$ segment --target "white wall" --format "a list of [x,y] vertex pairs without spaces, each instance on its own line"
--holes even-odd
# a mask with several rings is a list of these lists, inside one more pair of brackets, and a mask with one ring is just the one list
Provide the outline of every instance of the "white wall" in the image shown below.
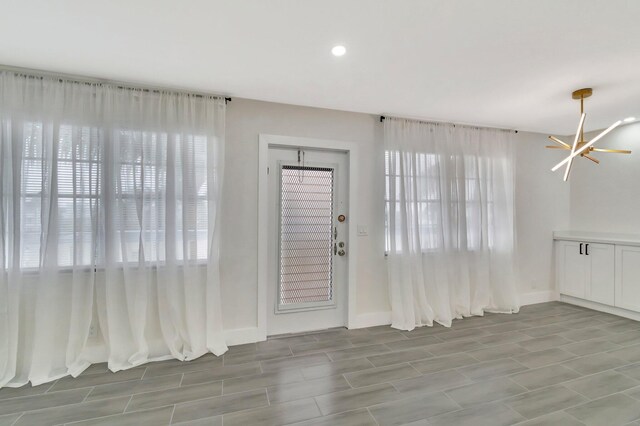
[[520,132],[516,136],[516,236],[517,240],[516,257],[518,264],[518,279],[523,302],[530,303],[545,300],[545,293],[554,291],[553,247],[552,234],[554,230],[565,229],[569,226],[569,199],[570,189],[569,184],[564,182],[558,172],[554,173],[549,170],[562,158],[558,151],[543,148],[548,144],[547,135]]
[[[600,153],[592,154],[602,162],[598,165],[580,157],[574,164],[570,177],[571,187],[570,206],[571,218],[570,229],[580,231],[606,232],[640,234],[640,122],[619,127],[596,144],[599,148],[628,149],[634,151],[629,155]],[[585,139],[589,140],[599,132],[585,134]]]
[[[378,116],[233,98],[227,109],[227,124],[225,190],[222,220],[223,225],[221,258],[223,311],[225,330],[249,329],[257,326],[257,191],[258,137],[259,133],[350,141],[360,145],[360,190],[359,196],[360,216],[351,224],[363,224],[369,226],[369,236],[359,238],[357,305],[358,315],[389,311],[386,264],[383,251],[384,239],[382,128]],[[549,171],[555,160],[554,153],[544,149],[546,135],[522,133],[515,134],[517,171],[516,182],[516,222],[518,239],[517,256],[520,266],[518,285],[525,301],[543,297],[552,289],[552,231],[566,226],[569,208],[569,187]]]

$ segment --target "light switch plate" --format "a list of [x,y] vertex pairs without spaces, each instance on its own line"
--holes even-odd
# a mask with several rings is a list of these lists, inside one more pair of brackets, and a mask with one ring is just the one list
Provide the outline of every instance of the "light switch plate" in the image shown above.
[[357,228],[357,235],[360,236],[367,236],[368,234],[368,227],[365,225],[358,225]]

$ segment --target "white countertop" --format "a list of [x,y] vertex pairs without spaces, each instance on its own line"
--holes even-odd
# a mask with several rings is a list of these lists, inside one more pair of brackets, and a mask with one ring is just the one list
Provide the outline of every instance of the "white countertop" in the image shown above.
[[575,241],[612,244],[617,244],[635,246],[640,246],[640,234],[623,234],[598,232],[582,231],[555,231],[553,234],[553,240]]

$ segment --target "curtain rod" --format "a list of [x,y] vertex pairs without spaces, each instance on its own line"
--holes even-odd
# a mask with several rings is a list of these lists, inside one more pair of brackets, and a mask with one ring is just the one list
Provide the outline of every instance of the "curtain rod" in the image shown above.
[[115,86],[120,89],[131,90],[140,90],[151,93],[159,93],[163,91],[185,94],[200,98],[209,97],[219,99],[224,99],[226,103],[231,102],[232,98],[217,94],[202,92],[196,92],[187,90],[158,86],[151,86],[147,85],[121,81],[63,73],[59,73],[42,70],[4,65],[0,64],[0,72],[4,71],[27,75],[36,78],[42,78],[46,77],[55,78],[64,81],[81,84],[110,85]]
[[[478,126],[470,125],[466,125],[458,124],[458,126],[465,127],[480,129],[490,129],[507,131],[511,132],[518,133],[518,130],[507,129],[487,127]],[[456,128],[456,123],[437,122],[433,122],[414,119],[400,118],[401,119],[419,122],[429,124],[449,124]],[[382,123],[387,117],[383,115],[379,115],[379,121]],[[391,118],[398,118],[396,117],[388,117]]]

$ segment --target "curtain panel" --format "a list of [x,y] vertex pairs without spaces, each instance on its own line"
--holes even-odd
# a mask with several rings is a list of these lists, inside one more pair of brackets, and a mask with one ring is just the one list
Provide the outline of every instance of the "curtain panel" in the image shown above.
[[0,386],[20,386],[30,381],[34,386],[67,375],[78,376],[95,358],[99,347],[112,371],[130,368],[149,361],[170,358],[190,360],[209,352],[219,355],[226,351],[221,318],[219,270],[220,203],[223,180],[225,100],[166,91],[137,90],[104,84],[91,84],[3,71],[0,75],[0,258],[3,268],[0,277]]
[[449,327],[454,319],[491,312],[518,312],[519,304],[513,269],[514,235],[514,201],[513,140],[509,131],[422,122],[388,117],[384,122],[386,193],[386,248],[388,255],[389,290],[392,309],[392,327],[404,330],[426,325],[431,327],[434,321]]

